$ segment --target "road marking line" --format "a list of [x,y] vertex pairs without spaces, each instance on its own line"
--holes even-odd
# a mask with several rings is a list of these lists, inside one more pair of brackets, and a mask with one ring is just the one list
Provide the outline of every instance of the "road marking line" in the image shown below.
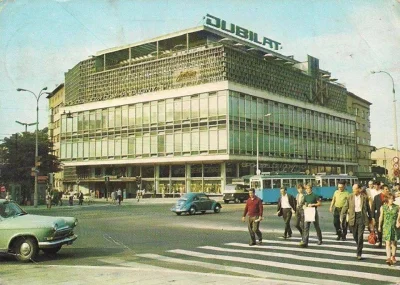
[[376,274],[365,272],[361,274],[358,272],[346,270],[342,270],[327,268],[320,268],[313,266],[309,266],[293,264],[284,263],[273,261],[262,260],[258,260],[251,258],[245,258],[234,256],[218,255],[208,254],[185,250],[175,249],[177,250],[169,250],[169,252],[195,257],[209,259],[213,259],[246,263],[251,264],[262,265],[286,269],[288,269],[289,265],[291,270],[298,270],[306,272],[310,272],[328,274],[341,276],[345,276],[357,278],[363,278],[369,280],[386,281],[395,283],[399,281],[398,277]]
[[122,265],[124,264],[120,264],[117,266],[101,266],[79,265],[43,265],[40,267],[47,268],[64,268],[79,269],[80,273],[82,269],[93,270],[97,270],[101,271],[103,275],[107,274],[107,270],[120,271],[135,272],[140,275],[141,272],[149,272],[155,274],[155,270],[162,273],[172,274],[176,274],[176,276],[183,274],[194,275],[201,276],[199,277],[188,277],[191,278],[200,278],[203,276],[213,276],[221,278],[234,278],[246,280],[249,280],[249,278],[256,281],[265,281],[264,279],[258,278],[245,277],[239,276],[222,274],[212,273],[205,273],[193,271],[186,271],[175,269],[170,269],[162,267],[154,268],[154,265],[152,268],[134,267],[127,267]]
[[381,269],[383,268],[387,269],[387,265],[383,263],[381,264],[362,262],[361,264],[359,261],[337,260],[333,260],[326,258],[312,257],[311,261],[309,256],[305,256],[297,255],[282,253],[270,252],[255,250],[248,250],[230,249],[211,246],[202,246],[198,248],[217,251],[222,252],[239,253],[252,254],[267,256],[279,257],[298,260],[305,261],[309,261],[327,263],[342,265],[364,266],[377,268]]
[[[329,254],[335,256],[337,256],[356,257],[354,253],[344,252],[315,249],[306,248],[294,247],[280,248],[282,247],[270,246],[266,245],[262,244],[264,245],[258,245],[257,247],[268,249],[276,250],[301,252],[314,253]],[[363,254],[362,256],[366,258],[378,259],[381,258],[381,260],[385,260],[385,256],[380,256],[369,254]],[[226,245],[242,247],[248,248],[250,247],[246,244],[236,243],[226,243]],[[266,244],[270,241],[265,241]]]
[[[138,256],[151,259],[155,259],[164,262],[168,262],[201,267],[216,270],[218,270],[236,273],[241,273],[264,278],[281,279],[282,284],[287,284],[287,281],[291,281],[291,284],[311,284],[322,284],[320,279],[309,278],[296,276],[290,276],[285,274],[281,274],[246,268],[233,266],[228,266],[198,261],[183,259],[175,258],[153,254],[138,254]],[[352,283],[342,283],[335,281],[325,280],[327,285],[334,285],[338,284],[347,285],[354,284]]]
[[[319,247],[326,248],[345,249],[349,249],[354,250],[356,249],[356,245],[354,241],[353,244],[353,246],[347,245],[328,244],[324,243],[323,245],[317,246]],[[384,253],[386,252],[382,249],[376,248],[365,247],[364,246],[363,251],[377,252],[385,254]],[[273,240],[269,240],[266,242],[273,243],[278,243],[285,244],[296,245],[296,243],[295,242],[285,241],[286,242],[282,241],[276,240],[278,241]],[[301,240],[301,238],[293,238],[292,236],[291,240]],[[312,241],[317,241],[317,239],[313,238],[308,239]],[[367,242],[364,242],[364,244],[367,244]],[[315,245],[310,245],[309,243],[309,246],[313,246]],[[324,238],[323,241],[325,241]]]

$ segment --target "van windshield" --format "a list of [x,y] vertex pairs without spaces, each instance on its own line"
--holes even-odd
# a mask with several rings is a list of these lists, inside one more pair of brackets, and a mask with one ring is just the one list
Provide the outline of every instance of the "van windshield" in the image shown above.
[[228,193],[239,192],[243,192],[247,190],[247,187],[245,185],[235,184],[227,184],[225,187],[225,192]]

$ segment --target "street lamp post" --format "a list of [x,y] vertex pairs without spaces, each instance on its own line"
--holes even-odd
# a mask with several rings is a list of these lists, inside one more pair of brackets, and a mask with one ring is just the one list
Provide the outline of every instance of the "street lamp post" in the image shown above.
[[[394,131],[395,141],[396,157],[399,157],[398,148],[398,137],[397,120],[396,101],[395,93],[395,89],[394,80],[390,73],[389,73],[385,71],[371,71],[372,74],[381,73],[387,74],[391,79],[392,81],[392,85],[393,101],[394,119]],[[399,182],[399,178],[397,176],[397,182]]]
[[34,166],[35,171],[35,175],[34,196],[34,207],[38,207],[38,171],[37,167],[38,157],[38,135],[39,115],[39,100],[44,91],[48,89],[45,87],[40,90],[40,91],[38,95],[37,95],[33,92],[29,90],[20,88],[17,89],[18,92],[24,91],[33,94],[36,100],[36,128],[35,149],[35,168]]
[[[256,159],[256,175],[260,175],[261,174],[261,170],[259,168],[259,135],[258,126],[257,128],[257,132],[256,134],[257,136],[256,141],[257,139],[256,150],[257,154]],[[269,113],[265,115],[265,117],[269,117],[271,114]]]

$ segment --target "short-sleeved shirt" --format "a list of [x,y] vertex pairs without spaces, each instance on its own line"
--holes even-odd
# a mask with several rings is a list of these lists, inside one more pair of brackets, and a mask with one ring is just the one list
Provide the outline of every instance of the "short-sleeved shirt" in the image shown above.
[[347,191],[342,191],[336,190],[334,193],[333,197],[335,198],[335,202],[334,206],[338,208],[342,208],[345,204],[348,198],[349,194]]
[[304,197],[304,202],[307,204],[314,204],[321,200],[321,198],[319,196],[312,192],[311,194],[305,194]]

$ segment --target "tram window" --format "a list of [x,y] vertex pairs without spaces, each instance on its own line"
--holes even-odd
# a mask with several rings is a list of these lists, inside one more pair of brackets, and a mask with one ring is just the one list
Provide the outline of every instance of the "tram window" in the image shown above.
[[283,183],[282,182],[283,186],[283,187],[290,188],[291,187],[290,182],[290,180],[288,179],[282,179]]
[[280,188],[281,186],[281,179],[273,179],[273,183],[272,188]]
[[328,186],[329,179],[322,179],[322,186]]
[[336,184],[335,179],[329,179],[329,186],[336,186]]
[[310,179],[306,179],[306,184],[311,185],[313,187],[317,185],[316,180]]
[[266,189],[270,189],[272,188],[271,181],[270,179],[266,179],[268,180],[264,180],[263,183],[263,188]]
[[261,186],[260,181],[252,181],[251,184],[251,188],[258,189],[260,189],[260,184]]
[[297,179],[296,184],[297,185],[302,184],[300,185],[304,185],[304,179]]

